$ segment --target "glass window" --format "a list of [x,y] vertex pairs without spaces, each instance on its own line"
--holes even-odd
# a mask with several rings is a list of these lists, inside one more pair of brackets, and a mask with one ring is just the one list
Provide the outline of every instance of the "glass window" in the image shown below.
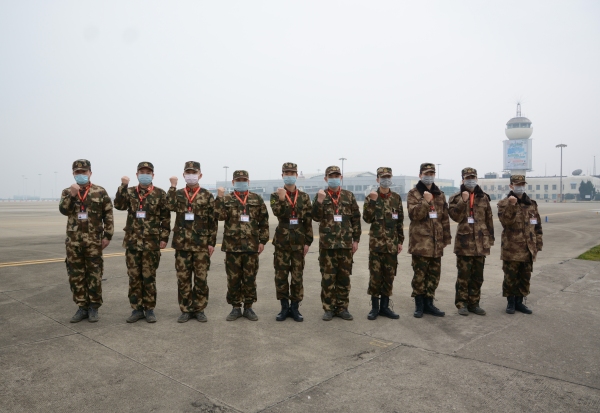
[[557,189],[557,185],[553,184],[555,185],[552,185],[552,189],[555,190]]
[[546,190],[548,190],[548,185],[544,185],[544,190],[548,191]]
[[494,185],[491,185],[491,189],[492,191],[496,188],[495,187]]
[[544,199],[548,199],[548,194],[544,194]]
[[552,194],[552,199],[557,199],[557,194]]
[[536,190],[540,190],[540,185],[536,185]]
[[528,185],[528,190],[531,191],[532,189],[532,185]]
[[487,191],[488,187],[487,189],[487,185],[484,185],[483,187],[484,191]]
[[541,194],[536,194],[536,199],[540,199],[541,198]]
[[571,183],[570,186],[571,184],[571,189],[576,189],[576,185],[578,184],[575,183]]

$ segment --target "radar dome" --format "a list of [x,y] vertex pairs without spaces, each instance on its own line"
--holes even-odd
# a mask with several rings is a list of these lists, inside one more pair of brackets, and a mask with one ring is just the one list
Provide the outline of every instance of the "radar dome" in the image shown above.
[[517,116],[512,118],[507,122],[505,132],[506,135],[509,140],[522,139],[527,139],[531,137],[533,130],[532,126],[532,121],[525,117],[521,117],[521,113],[520,102],[517,105]]
[[580,169],[576,169],[578,170],[574,170],[572,173],[572,175],[577,176],[581,175],[582,174],[582,170]]

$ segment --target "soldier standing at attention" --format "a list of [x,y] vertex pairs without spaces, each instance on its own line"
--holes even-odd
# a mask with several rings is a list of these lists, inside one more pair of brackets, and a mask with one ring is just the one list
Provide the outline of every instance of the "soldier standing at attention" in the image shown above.
[[460,315],[468,316],[470,311],[478,315],[487,314],[480,306],[481,287],[484,280],[483,275],[486,256],[490,255],[490,249],[494,242],[494,233],[493,216],[489,197],[480,187],[477,183],[477,171],[473,168],[468,167],[463,169],[461,174],[463,179],[460,191],[449,198],[449,215],[458,225],[455,237],[454,251],[456,255],[458,272],[456,286],[455,304]]
[[76,323],[86,318],[91,322],[99,321],[98,309],[102,304],[102,286],[103,261],[102,252],[109,244],[114,232],[113,209],[112,202],[105,189],[90,182],[90,178],[92,174],[90,160],[80,159],[74,162],[72,166],[73,173],[76,183],[63,190],[59,206],[59,212],[68,217],[66,233],[66,264],[69,280],[74,302],[78,305],[78,310],[70,321]]
[[352,273],[353,255],[357,250],[361,234],[360,211],[353,193],[349,191],[341,189],[341,183],[342,175],[338,166],[330,166],[326,169],[324,179],[328,185],[327,191],[319,190],[314,199],[312,213],[313,220],[319,223],[319,263],[322,276],[321,287],[321,298],[324,310],[323,321],[330,321],[335,314],[345,320],[352,320],[353,316],[348,312],[350,285],[350,277]]
[[538,252],[542,251],[543,243],[542,237],[543,233],[536,201],[529,198],[525,192],[525,175],[511,175],[510,184],[511,191],[506,198],[499,201],[497,205],[498,211],[498,217],[503,227],[501,246],[501,258],[503,262],[504,279],[503,284],[503,296],[508,298],[506,312],[513,315],[515,310],[527,314],[533,313],[523,302],[523,298],[528,296],[530,292],[530,281],[533,264]]
[[[305,263],[305,257],[313,240],[312,217],[312,207],[309,195],[301,191],[296,187],[297,173],[297,164],[287,162],[282,165],[282,175],[284,182],[284,188],[278,188],[276,192],[271,194],[270,202],[273,213],[279,221],[273,240],[273,244],[275,248],[274,256],[275,282],[277,299],[281,301],[281,311],[276,317],[276,321],[284,321],[289,313],[295,321],[300,322],[304,320],[298,309],[299,303],[303,298],[303,271]],[[291,287],[288,281],[288,274],[291,274]]]
[[226,252],[225,263],[227,278],[227,301],[233,308],[225,320],[233,321],[242,316],[241,306],[244,305],[243,316],[252,321],[257,321],[258,317],[252,309],[253,303],[257,301],[256,284],[256,277],[259,267],[259,257],[269,239],[269,216],[265,203],[260,195],[249,191],[249,173],[244,170],[236,170],[233,174],[233,181],[234,191],[228,195],[224,194],[224,188],[218,188],[218,193],[215,205],[215,215],[219,221],[225,221],[222,250]]
[[138,187],[128,188],[130,178],[126,176],[121,178],[122,185],[118,188],[114,202],[116,210],[127,210],[127,218],[123,246],[126,250],[126,262],[129,279],[129,288],[128,295],[130,304],[133,309],[132,314],[125,320],[129,323],[133,323],[144,317],[149,324],[157,321],[154,312],[156,304],[156,271],[159,265],[161,254],[160,250],[166,247],[170,233],[170,213],[166,206],[166,195],[165,191],[153,185],[154,167],[151,162],[140,162],[137,168],[137,176],[139,183]]
[[374,321],[379,315],[398,320],[399,316],[388,307],[398,263],[398,254],[402,251],[404,239],[403,226],[404,213],[400,195],[390,190],[392,183],[392,169],[388,167],[379,167],[377,171],[377,180],[379,187],[376,192],[371,192],[365,201],[363,209],[363,220],[371,225],[369,235],[369,264],[370,278],[367,294],[371,295],[372,308],[367,318]]
[[431,163],[423,163],[420,167],[419,181],[416,186],[408,192],[407,197],[408,214],[411,221],[409,228],[409,252],[412,256],[412,265],[414,273],[412,284],[413,291],[411,296],[415,298],[415,308],[414,317],[421,318],[425,313],[440,317],[446,314],[433,305],[433,300],[440,280],[441,264],[441,258],[445,247],[451,244],[451,237],[448,210],[448,206],[444,193],[434,184],[435,176],[435,165]]
[[175,250],[175,265],[177,277],[178,299],[181,314],[177,320],[180,324],[186,322],[192,317],[196,318],[198,322],[207,322],[207,318],[204,312],[208,302],[209,292],[207,281],[207,273],[210,267],[210,259],[213,253],[216,242],[218,223],[214,216],[214,197],[208,190],[200,187],[199,181],[202,177],[200,163],[195,161],[187,161],[184,166],[183,177],[186,183],[185,188],[176,190],[178,178],[174,176],[170,178],[171,185],[167,197],[167,206],[169,210],[176,213],[172,246]]

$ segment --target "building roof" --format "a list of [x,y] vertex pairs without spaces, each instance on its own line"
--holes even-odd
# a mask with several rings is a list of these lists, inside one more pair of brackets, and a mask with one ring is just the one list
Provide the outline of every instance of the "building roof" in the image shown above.
[[507,125],[511,124],[520,123],[532,123],[532,121],[525,117],[513,117],[515,118],[511,118],[507,123]]

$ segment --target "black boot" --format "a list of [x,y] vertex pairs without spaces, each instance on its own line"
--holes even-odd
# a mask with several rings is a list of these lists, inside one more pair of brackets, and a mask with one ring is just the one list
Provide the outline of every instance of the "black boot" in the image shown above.
[[431,297],[425,297],[424,308],[424,313],[433,315],[438,317],[442,317],[445,316],[445,312],[442,311],[437,308],[433,303],[433,298]]
[[394,312],[389,308],[389,304],[390,300],[388,296],[383,296],[382,294],[381,299],[381,306],[379,311],[379,315],[392,319],[399,319],[399,315]]
[[515,312],[515,296],[508,296],[507,298],[507,302],[506,313],[510,314],[514,314]]
[[299,302],[295,301],[297,302],[292,301],[291,303],[290,310],[291,315],[296,322],[301,322],[303,321],[303,317],[299,312]]
[[415,297],[415,306],[414,317],[417,318],[421,318],[423,317],[424,307],[424,295],[418,295],[416,296]]
[[532,314],[532,310],[531,310],[524,304],[523,303],[523,297],[517,297],[519,296],[515,297],[515,310],[521,312],[525,314]]
[[282,299],[280,300],[281,304],[281,311],[276,317],[276,321],[283,321],[287,318],[289,309],[289,301],[286,299]]
[[379,313],[379,297],[375,296],[371,296],[372,309],[371,310],[367,316],[368,320],[375,320],[377,317]]

